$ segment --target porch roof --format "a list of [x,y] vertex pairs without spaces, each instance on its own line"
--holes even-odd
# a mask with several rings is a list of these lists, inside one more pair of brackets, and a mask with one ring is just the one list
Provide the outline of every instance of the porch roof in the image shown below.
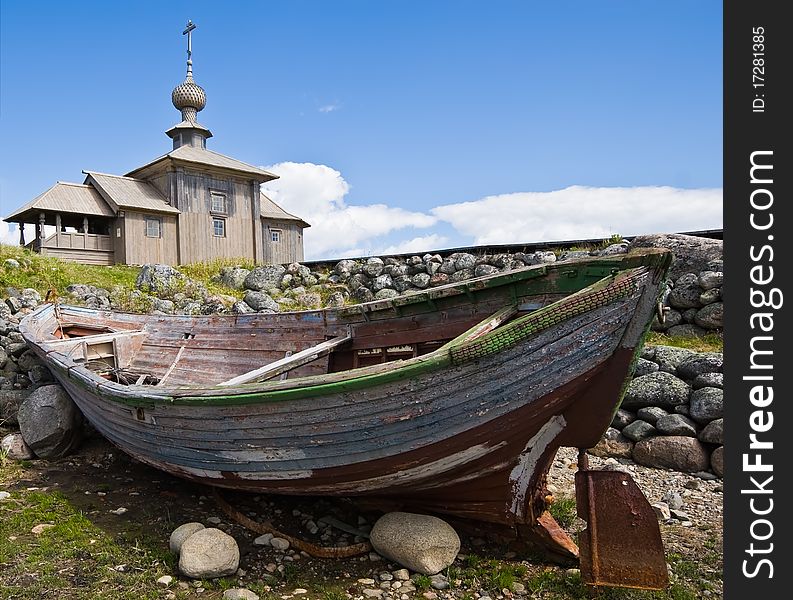
[[65,213],[80,214],[90,216],[112,217],[116,214],[104,200],[97,190],[88,185],[68,182],[57,182],[55,185],[8,216],[3,219],[7,222],[26,223],[38,223],[40,212],[49,213]]

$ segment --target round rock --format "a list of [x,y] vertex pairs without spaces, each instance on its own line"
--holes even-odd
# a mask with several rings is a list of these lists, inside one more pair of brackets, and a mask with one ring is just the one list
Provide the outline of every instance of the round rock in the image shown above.
[[710,466],[710,456],[706,449],[696,438],[684,436],[656,436],[636,443],[633,450],[633,459],[638,463],[645,466],[657,468],[669,468],[677,471],[690,472],[704,471]]
[[661,418],[667,416],[668,412],[656,406],[651,406],[639,409],[636,416],[640,419],[655,426],[657,421]]
[[655,372],[659,370],[659,365],[653,361],[639,358],[636,362],[634,370],[633,377],[640,377],[647,374]]
[[698,439],[703,442],[720,445],[724,444],[723,425],[723,417],[712,421],[700,432]]
[[250,290],[258,291],[279,286],[281,279],[287,271],[282,265],[263,265],[254,268],[244,279],[244,287]]
[[693,390],[699,389],[705,387],[723,388],[723,373],[702,373],[704,374],[697,375],[692,383]]
[[17,416],[22,437],[34,453],[41,458],[58,458],[65,455],[79,444],[81,436],[82,415],[65,390],[59,385],[46,385],[36,389],[21,405]]
[[370,534],[370,541],[376,552],[385,557],[413,571],[429,575],[435,574],[452,564],[460,549],[460,538],[453,528],[443,520],[432,516],[401,512],[392,512],[384,515],[375,522]]
[[697,312],[694,318],[694,324],[708,330],[722,329],[724,325],[723,317],[724,309],[724,302],[714,302],[702,308]]
[[21,434],[19,433],[12,433],[3,437],[0,443],[0,449],[10,458],[16,460],[29,460],[35,458],[35,454],[25,442]]
[[669,305],[677,309],[697,308],[700,306],[699,297],[702,291],[698,283],[697,275],[693,273],[686,273],[676,280],[673,288],[668,298]]
[[701,374],[721,372],[723,365],[723,354],[715,352],[709,352],[705,353],[698,353],[683,360],[677,367],[677,375],[683,379],[692,380]]
[[651,424],[639,419],[637,419],[622,429],[622,434],[627,438],[635,442],[645,439],[654,435],[657,433],[656,428]]
[[678,436],[697,437],[697,431],[696,424],[690,419],[684,415],[680,414],[670,414],[658,419],[655,425],[659,432],[665,435],[674,436]]
[[671,346],[659,345],[656,349],[654,360],[659,366],[660,370],[665,372],[675,374],[679,365],[688,359],[697,354],[688,349]]
[[718,388],[704,387],[692,392],[690,400],[690,415],[692,419],[701,424],[705,424],[710,422],[723,416],[723,390]]
[[618,409],[613,418],[611,424],[612,427],[618,429],[616,430],[621,430],[636,419],[636,415],[635,414],[621,408]]
[[688,400],[689,388],[687,384],[670,373],[660,371],[633,379],[629,385],[622,403],[622,407],[628,409],[636,409],[651,406],[657,406],[669,411],[676,406],[684,403]]
[[179,554],[184,541],[193,534],[201,530],[205,529],[205,527],[202,523],[194,522],[189,522],[177,527],[172,533],[169,539],[169,548],[172,553]]
[[181,547],[179,563],[179,571],[186,576],[195,579],[206,579],[226,576],[234,574],[238,570],[240,557],[238,545],[233,537],[216,528],[206,528],[196,532],[185,540]]

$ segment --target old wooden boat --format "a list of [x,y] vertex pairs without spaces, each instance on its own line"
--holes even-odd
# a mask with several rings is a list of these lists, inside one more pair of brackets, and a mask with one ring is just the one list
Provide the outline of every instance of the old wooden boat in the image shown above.
[[548,514],[545,476],[559,446],[593,447],[609,425],[653,315],[670,257],[667,251],[647,249],[635,253],[529,267],[385,300],[335,309],[269,314],[182,316],[128,314],[46,304],[25,318],[19,330],[99,432],[139,461],[178,476],[219,487],[283,494],[370,496],[406,509],[426,511],[503,527],[557,555],[575,556],[578,549]]

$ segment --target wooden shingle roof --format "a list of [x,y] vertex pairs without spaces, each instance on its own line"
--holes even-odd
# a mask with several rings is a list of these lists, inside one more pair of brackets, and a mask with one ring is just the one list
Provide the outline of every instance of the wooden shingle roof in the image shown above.
[[169,204],[164,196],[152,185],[144,181],[132,178],[87,171],[83,171],[87,175],[86,183],[95,186],[104,199],[117,210],[125,209],[161,213],[179,214],[179,210]]
[[263,193],[260,194],[261,202],[261,217],[276,220],[298,221],[302,228],[310,227],[310,225],[302,219],[287,212],[280,207]]
[[109,217],[115,216],[115,212],[95,189],[89,185],[67,182],[57,182],[54,186],[26,204],[4,219],[6,222],[38,222],[38,212],[52,212],[69,213]]
[[202,148],[197,148],[188,145],[184,145],[128,173],[126,177],[134,177],[154,166],[164,161],[168,161],[201,167],[211,167],[227,171],[233,171],[243,175],[252,176],[262,182],[277,179],[277,175],[225,155]]

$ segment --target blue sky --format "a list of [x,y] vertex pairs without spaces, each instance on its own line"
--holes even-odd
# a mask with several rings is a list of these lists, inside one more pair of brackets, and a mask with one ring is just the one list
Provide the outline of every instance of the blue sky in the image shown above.
[[449,247],[478,243],[515,242],[721,227],[722,183],[722,3],[717,1],[393,2],[317,1],[277,2],[1,2],[0,12],[0,216],[5,216],[59,180],[82,182],[82,169],[122,174],[170,150],[170,140],[162,133],[180,119],[170,102],[170,90],[185,77],[185,38],[180,34],[188,18],[198,25],[193,38],[194,75],[209,97],[199,120],[214,132],[208,148],[275,171],[282,177],[267,190],[272,198],[314,225],[306,234],[306,255],[314,258]]

